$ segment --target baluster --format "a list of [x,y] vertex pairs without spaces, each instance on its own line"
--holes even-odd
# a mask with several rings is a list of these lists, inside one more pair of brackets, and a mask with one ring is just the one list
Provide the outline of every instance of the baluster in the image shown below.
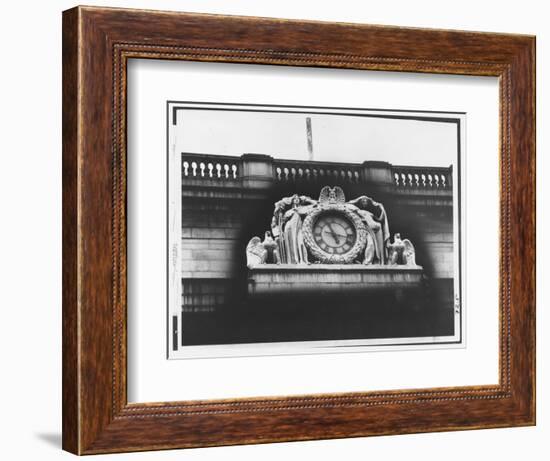
[[191,165],[192,169],[192,174],[194,177],[197,176],[197,163],[193,161]]
[[426,176],[425,174],[421,174],[421,183],[422,187],[426,187]]
[[232,175],[233,179],[236,179],[237,177],[237,165],[233,164],[231,168],[232,170]]
[[220,164],[218,163],[216,163],[216,178],[220,179],[221,177],[221,170],[222,168]]
[[287,180],[289,179],[289,170],[286,166],[284,169],[284,179]]
[[414,176],[414,185],[417,187],[419,187],[419,175],[415,173]]
[[446,175],[444,174],[442,174],[441,177],[442,188],[446,188],[447,186],[447,182]]
[[189,163],[186,161],[184,161],[183,164],[184,172],[184,176],[188,176],[189,174]]
[[200,166],[199,164],[200,170],[200,176],[203,177],[204,177],[205,173],[205,166],[204,162],[200,162]]
[[227,179],[229,179],[229,165],[225,164],[224,165],[224,177]]
[[208,170],[207,176],[210,178],[214,177],[213,176],[213,171],[214,167],[212,163],[213,162],[209,162],[207,166]]
[[433,187],[433,179],[431,174],[428,174],[428,187]]

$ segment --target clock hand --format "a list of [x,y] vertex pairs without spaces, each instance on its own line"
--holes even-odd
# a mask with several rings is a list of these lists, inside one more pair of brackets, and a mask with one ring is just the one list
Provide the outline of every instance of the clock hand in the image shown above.
[[337,245],[341,244],[339,238],[336,238],[340,235],[336,233],[333,228],[330,224],[328,224],[329,230],[330,228],[331,233],[335,240]]
[[347,237],[347,235],[329,231],[323,231],[330,234],[334,236],[334,235],[339,237],[343,238]]
[[336,243],[338,244],[337,238],[335,234],[335,233],[325,229],[324,231],[323,229],[323,234],[326,234],[331,235],[335,242]]

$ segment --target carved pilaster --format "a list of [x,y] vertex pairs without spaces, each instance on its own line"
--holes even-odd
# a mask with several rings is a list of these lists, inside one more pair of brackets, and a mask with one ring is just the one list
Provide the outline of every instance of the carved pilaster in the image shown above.
[[273,158],[268,155],[250,153],[241,155],[242,169],[242,185],[246,188],[263,189],[271,187],[274,181],[273,164]]
[[365,161],[362,165],[362,173],[363,181],[370,186],[375,189],[386,191],[392,190],[394,184],[394,180],[392,175],[391,164],[387,162],[379,161]]

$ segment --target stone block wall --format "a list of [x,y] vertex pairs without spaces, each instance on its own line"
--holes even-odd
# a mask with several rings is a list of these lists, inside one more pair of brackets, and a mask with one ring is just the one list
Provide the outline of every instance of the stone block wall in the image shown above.
[[452,216],[449,210],[417,210],[411,224],[418,230],[416,237],[413,243],[421,253],[419,257],[425,261],[425,265],[430,269],[430,277],[440,279],[453,278],[454,272],[454,235],[452,221]]
[[238,252],[238,240],[242,227],[242,223],[239,212],[235,208],[234,202],[225,203],[221,200],[210,200],[186,198],[182,205],[182,245],[181,249],[182,277],[198,279],[226,279],[231,278],[236,265],[242,258]]

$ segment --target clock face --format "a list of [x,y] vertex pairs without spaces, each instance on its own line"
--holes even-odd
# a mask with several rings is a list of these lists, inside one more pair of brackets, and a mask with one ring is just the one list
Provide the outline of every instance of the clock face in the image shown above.
[[343,214],[335,212],[328,212],[321,215],[316,221],[313,227],[313,237],[318,246],[327,253],[337,255],[342,255],[350,251],[353,247],[357,239],[357,235],[355,227],[349,219]]

